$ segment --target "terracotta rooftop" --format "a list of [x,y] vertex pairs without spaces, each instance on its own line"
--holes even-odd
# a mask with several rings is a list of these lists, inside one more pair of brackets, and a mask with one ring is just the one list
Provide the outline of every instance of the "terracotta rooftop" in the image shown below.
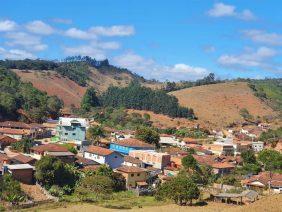
[[12,158],[13,159],[20,162],[26,164],[24,163],[28,163],[32,161],[37,160],[33,158],[22,154],[20,154]]
[[6,161],[10,159],[6,154],[4,154],[0,153],[0,163],[4,161]]
[[0,128],[0,133],[3,134],[19,135],[26,135],[30,134],[30,130],[26,129],[16,129],[4,128]]
[[116,170],[121,172],[130,173],[137,173],[146,172],[147,170],[145,169],[133,166],[120,166],[122,167],[118,167]]
[[254,175],[252,176],[248,179],[242,181],[242,183],[248,185],[248,184],[252,184],[252,182],[258,181],[266,186],[267,186],[269,181],[271,180],[271,185],[274,186],[282,186],[282,174],[276,173],[272,173],[270,176],[270,172],[261,172],[257,175]]
[[98,164],[94,164],[96,165],[91,165],[83,167],[82,171],[95,171],[102,165]]
[[136,158],[129,156],[125,156],[124,159],[125,162],[128,162],[134,164],[142,164],[142,161]]
[[215,162],[216,163],[215,159],[216,157],[212,155],[193,155],[193,156],[197,161],[199,164],[212,166]]
[[134,147],[143,147],[154,148],[154,145],[149,144],[142,141],[138,139],[132,138],[128,138],[130,139],[125,139],[112,142],[121,146]]
[[76,156],[75,159],[76,157],[76,161],[75,162],[84,166],[94,165],[98,164],[98,163],[90,159],[84,158],[85,157]]
[[98,155],[106,156],[111,154],[115,152],[113,151],[112,150],[97,146],[92,146],[94,145],[90,146],[84,151],[87,152],[88,152]]
[[35,152],[41,152],[39,153],[48,152],[68,152],[68,148],[61,145],[55,144],[44,144],[46,145],[41,145],[32,147],[31,150]]
[[225,168],[234,168],[236,167],[232,164],[224,162],[226,163],[221,163],[219,162],[217,163],[212,164],[212,168],[222,169]]
[[17,142],[17,140],[11,137],[3,135],[0,135],[0,143],[2,143],[9,144]]
[[0,127],[5,128],[13,128],[26,129],[30,129],[31,127],[30,125],[23,122],[7,121],[3,122],[0,122]]

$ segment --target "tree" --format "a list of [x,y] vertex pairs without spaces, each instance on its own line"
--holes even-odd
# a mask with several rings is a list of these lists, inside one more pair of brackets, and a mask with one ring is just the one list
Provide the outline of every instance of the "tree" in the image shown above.
[[246,164],[253,164],[257,162],[256,159],[254,151],[250,150],[248,150],[243,152],[242,152],[241,156],[243,159],[243,163]]
[[30,153],[30,148],[34,146],[35,143],[34,140],[27,138],[26,138],[22,139],[22,140],[11,144],[11,148],[14,150],[24,153]]
[[186,204],[189,200],[189,205],[192,205],[192,200],[194,199],[198,199],[200,194],[200,192],[197,186],[190,178],[185,175],[179,175],[171,179],[171,181],[164,182],[157,190],[156,197],[158,199],[170,199],[174,200],[175,203],[181,205]]
[[35,166],[36,168],[35,177],[38,182],[48,189],[52,187],[50,186],[57,185],[61,187],[62,187],[67,185],[71,187],[75,187],[74,186],[79,177],[76,173],[74,168],[68,165],[63,163],[62,161],[54,157],[47,156],[43,156],[40,160],[36,162]]
[[263,163],[265,170],[271,171],[280,170],[281,172],[282,168],[282,154],[277,151],[269,149],[266,149],[262,151],[258,154],[258,160],[262,163]]
[[198,166],[198,164],[196,160],[193,156],[192,154],[188,154],[188,155],[182,158],[182,164],[185,169],[197,170]]
[[113,191],[118,192],[116,191],[121,191],[125,190],[126,186],[126,181],[122,174],[115,172],[109,167],[105,165],[101,165],[95,172],[95,174],[101,176],[105,176],[109,177],[112,181],[113,185]]
[[94,144],[98,144],[100,140],[101,137],[104,137],[104,133],[103,129],[99,126],[93,126],[89,128],[88,129],[86,133],[86,138],[92,142]]
[[146,142],[146,143],[153,144],[157,147],[159,147],[159,143],[160,137],[157,131],[156,131],[151,128],[142,126],[138,128],[137,128],[135,137]]
[[95,88],[91,87],[87,89],[85,94],[84,95],[82,99],[81,106],[82,109],[86,111],[88,111],[93,107],[101,106],[100,105],[100,103],[98,97],[97,97]]
[[112,186],[113,188],[113,183],[111,179],[109,177],[100,175],[94,175],[90,176],[86,176],[85,178],[83,178],[80,184],[76,189],[75,192],[80,195],[82,196],[90,194],[93,194],[97,196],[102,195],[108,195],[112,194],[113,191]]
[[26,197],[21,189],[20,184],[18,181],[14,180],[10,174],[6,174],[1,178],[0,179],[0,198],[12,203],[13,204],[17,204],[25,199]]

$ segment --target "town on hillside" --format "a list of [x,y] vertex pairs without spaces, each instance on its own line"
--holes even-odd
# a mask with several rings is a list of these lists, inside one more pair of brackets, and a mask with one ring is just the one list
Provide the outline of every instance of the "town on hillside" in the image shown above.
[[26,123],[18,121],[6,121],[0,122],[0,160],[1,192],[6,195],[1,198],[7,207],[14,206],[30,207],[38,204],[47,202],[66,201],[71,198],[75,198],[81,201],[96,201],[107,200],[111,194],[128,191],[139,197],[153,196],[158,201],[170,200],[180,205],[192,205],[199,201],[216,202],[220,204],[240,205],[251,204],[266,196],[282,193],[282,175],[281,171],[282,143],[281,136],[271,140],[264,139],[273,131],[268,123],[259,123],[232,127],[220,130],[211,130],[203,129],[198,124],[190,129],[181,128],[169,129],[156,129],[145,126],[141,126],[133,130],[124,129],[120,130],[102,125],[93,118],[83,118],[62,109],[59,119],[49,119],[42,123]]

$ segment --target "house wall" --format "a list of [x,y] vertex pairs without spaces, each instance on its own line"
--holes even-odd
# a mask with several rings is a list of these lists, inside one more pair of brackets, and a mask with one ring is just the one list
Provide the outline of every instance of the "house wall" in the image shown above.
[[58,126],[58,130],[57,131],[61,141],[75,140],[84,141],[85,139],[86,132],[86,128],[85,127],[77,126]]
[[12,175],[14,179],[18,180],[20,182],[27,184],[33,184],[34,182],[34,174],[33,176],[34,172],[33,169],[19,169],[15,170],[9,170],[9,171]]
[[120,153],[128,155],[130,151],[135,150],[152,150],[155,148],[149,147],[129,147],[123,146],[113,143],[110,144],[110,149],[117,152],[121,152]]
[[105,162],[105,163],[111,167],[113,169],[120,167],[124,161],[124,159],[122,155],[118,153],[115,152],[111,154],[107,156],[106,155]]
[[126,181],[126,187],[128,188],[132,187],[135,188],[136,186],[136,182],[146,181],[148,177],[148,176],[146,172],[134,173],[130,173],[118,172],[120,173],[125,177]]
[[88,159],[94,160],[96,162],[100,164],[105,164],[105,158],[106,157],[102,156],[88,152],[84,152],[84,157]]
[[129,154],[131,156],[137,158],[141,160],[145,163],[151,165],[156,168],[161,169],[162,169],[170,163],[170,155],[165,155],[161,153],[152,152],[148,151],[130,151]]

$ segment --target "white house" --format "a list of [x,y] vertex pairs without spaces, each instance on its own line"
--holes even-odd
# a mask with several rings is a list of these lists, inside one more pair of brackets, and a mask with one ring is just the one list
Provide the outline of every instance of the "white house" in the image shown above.
[[256,141],[258,142],[252,142],[252,148],[255,152],[259,152],[263,150],[264,148],[264,142],[260,141]]
[[177,137],[170,135],[162,134],[160,135],[160,139],[159,143],[160,145],[173,146],[181,146],[180,140],[176,138]]
[[124,157],[119,153],[108,149],[97,146],[89,146],[84,152],[84,158],[90,159],[100,164],[105,164],[114,169],[121,166],[124,161]]

